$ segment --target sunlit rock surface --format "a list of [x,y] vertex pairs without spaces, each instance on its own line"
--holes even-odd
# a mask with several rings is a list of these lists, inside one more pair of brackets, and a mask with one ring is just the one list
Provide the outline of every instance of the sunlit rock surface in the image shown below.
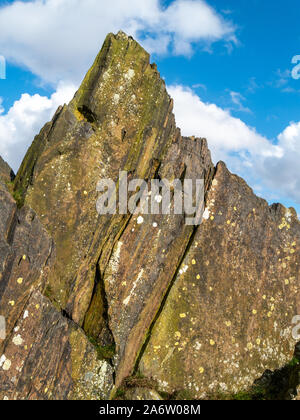
[[5,182],[9,182],[13,180],[15,176],[14,173],[7,163],[3,160],[1,156],[0,157],[0,182],[5,183]]
[[[70,104],[61,106],[33,141],[12,186],[9,169],[0,160],[0,180],[9,184],[0,188],[0,314],[7,319],[7,339],[0,341],[0,397],[7,399],[90,399],[122,398],[129,399],[190,398],[195,399],[228,396],[249,389],[267,370],[274,371],[287,365],[293,358],[296,342],[292,336],[292,318],[300,312],[300,282],[299,263],[300,225],[295,211],[279,205],[269,206],[263,199],[256,197],[243,180],[229,172],[224,163],[213,165],[206,139],[182,137],[172,112],[173,103],[155,65],[150,63],[148,53],[130,37],[121,32],[116,35],[109,34],[96,60]],[[122,215],[98,216],[96,209],[98,181],[109,177],[118,183],[120,171],[127,171],[129,180],[139,178],[150,184],[152,179],[205,179],[205,209],[201,226],[188,226],[184,215]],[[8,193],[9,188],[21,209]]]

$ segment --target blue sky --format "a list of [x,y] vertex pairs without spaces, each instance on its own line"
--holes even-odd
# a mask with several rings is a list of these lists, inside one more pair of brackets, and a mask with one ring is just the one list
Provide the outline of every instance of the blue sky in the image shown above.
[[[223,159],[231,170],[246,178],[255,191],[270,201],[280,201],[288,206],[293,205],[300,214],[300,175],[297,168],[300,155],[300,116],[299,112],[300,80],[291,78],[292,57],[300,54],[300,9],[298,0],[176,0],[160,1],[156,0],[132,1],[126,9],[124,0],[112,0],[109,5],[103,0],[39,0],[20,2],[0,1],[0,54],[7,59],[7,79],[0,81],[0,96],[2,100],[2,110],[0,114],[0,152],[16,170],[24,152],[45,121],[49,118],[61,101],[69,100],[98,51],[107,32],[122,29],[134,36],[150,51],[175,100],[175,117],[184,134],[207,136],[215,160]],[[24,124],[26,118],[32,122]]]
[[[237,33],[239,44],[229,55],[223,45],[219,43],[212,47],[212,53],[207,53],[197,49],[194,55],[188,59],[181,57],[172,57],[157,59],[161,71],[169,84],[178,83],[191,86],[199,84],[204,84],[208,90],[198,90],[204,100],[215,103],[224,108],[232,106],[228,90],[241,93],[246,99],[244,103],[253,113],[243,113],[243,119],[247,124],[254,125],[259,132],[271,138],[275,136],[287,126],[290,121],[299,121],[300,82],[289,78],[288,85],[299,91],[295,93],[283,93],[278,84],[280,78],[279,71],[284,72],[292,69],[291,59],[295,55],[300,53],[300,9],[298,0],[237,0],[216,0],[208,2],[220,11],[225,10],[230,11],[229,18],[238,26]],[[251,92],[253,81],[258,86]],[[242,113],[233,111],[236,116]]]

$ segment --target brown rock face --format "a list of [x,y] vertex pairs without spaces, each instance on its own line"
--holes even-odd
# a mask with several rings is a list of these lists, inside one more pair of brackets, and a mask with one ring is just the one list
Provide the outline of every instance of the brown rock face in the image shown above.
[[6,337],[1,336],[0,345],[0,399],[95,399],[108,397],[112,386],[112,369],[108,362],[98,359],[97,351],[77,325],[63,316],[39,290],[43,290],[55,253],[53,243],[32,210],[25,207],[19,211],[9,193],[0,187],[0,315],[5,318],[6,329]]
[[35,289],[42,287],[49,270],[49,264],[53,249],[53,243],[39,221],[35,214],[31,209],[25,207],[18,212],[15,202],[7,191],[0,186],[0,242],[1,246],[0,259],[0,314],[6,317],[6,332],[9,336],[31,294]]
[[[108,36],[101,51],[71,103],[59,108],[51,122],[46,125],[35,139],[24,160],[14,183],[14,192],[26,206],[18,211],[14,201],[5,189],[0,190],[0,314],[7,318],[7,338],[0,346],[0,397],[20,399],[85,399],[108,398],[124,383],[125,378],[140,373],[145,378],[124,391],[125,398],[160,399],[160,393],[195,398],[208,398],[212,395],[231,394],[248,388],[269,369],[276,370],[292,359],[296,342],[292,337],[292,318],[299,313],[300,274],[299,267],[300,225],[294,210],[278,205],[271,206],[256,196],[243,180],[231,174],[223,163],[213,166],[206,140],[182,137],[172,114],[172,102],[155,66],[150,64],[148,55],[132,38],[121,33]],[[129,180],[144,179],[149,187],[152,179],[204,180],[205,208],[203,224],[197,227],[186,225],[186,214],[144,215],[119,214],[99,216],[96,210],[98,180],[112,178],[119,188],[119,171],[127,171]]]
[[1,156],[0,157],[0,181],[5,182],[9,182],[13,180],[15,176],[12,170],[7,163],[3,160]]

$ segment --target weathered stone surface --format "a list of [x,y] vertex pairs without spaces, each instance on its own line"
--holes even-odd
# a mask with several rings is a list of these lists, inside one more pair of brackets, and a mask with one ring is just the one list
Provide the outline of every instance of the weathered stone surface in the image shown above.
[[7,163],[3,160],[1,156],[0,157],[0,181],[5,182],[9,182],[13,180],[15,175],[14,174],[14,173]]
[[32,183],[34,174],[35,167],[39,158],[43,152],[47,144],[48,137],[54,129],[58,118],[63,111],[63,107],[60,106],[56,112],[51,122],[48,123],[42,128],[40,132],[35,138],[32,144],[28,150],[16,176],[14,184],[14,190],[20,200],[20,204],[24,204],[25,193],[26,195],[27,190]]
[[[192,398],[209,398],[209,394],[232,393],[247,389],[268,369],[277,370],[291,359],[295,345],[291,332],[291,319],[299,312],[300,282],[299,263],[300,225],[294,210],[278,205],[271,206],[256,196],[243,180],[231,174],[223,163],[212,164],[206,140],[182,137],[172,114],[172,102],[155,66],[150,64],[148,55],[132,38],[120,33],[108,36],[93,66],[70,104],[59,108],[52,121],[45,126],[32,144],[16,177],[14,191],[20,202],[32,207],[55,242],[56,253],[51,241],[32,211],[25,206],[20,212],[5,189],[0,190],[0,255],[3,275],[0,279],[0,313],[8,314],[9,337],[1,352],[12,364],[1,375],[0,380],[5,386],[3,397],[41,399],[83,399],[108,397],[113,386],[115,391],[127,377],[138,372],[157,384],[159,391]],[[185,224],[185,215],[148,215],[143,217],[124,215],[99,216],[96,211],[96,183],[103,178],[118,179],[120,169],[128,171],[128,179],[141,178],[149,184],[153,178],[205,180],[206,206],[203,224],[197,228]],[[136,386],[128,398],[150,398],[150,389]],[[19,347],[14,359],[15,345],[13,341],[18,330],[28,349]],[[24,311],[36,313],[34,323],[30,316],[23,318]],[[39,332],[40,344],[33,337],[34,328]],[[26,288],[19,288],[19,277]],[[106,361],[96,358],[105,353]]]
[[[0,184],[0,314],[6,318],[6,324],[7,334],[10,334],[32,292],[36,289],[43,288],[50,266],[51,257],[53,252],[53,242],[49,237],[47,233],[32,210],[26,207],[21,210],[17,210],[16,203],[5,189],[2,189]],[[4,344],[0,342],[0,352]]]
[[[74,287],[73,282],[77,272],[86,257],[99,221],[95,205],[97,198],[96,185],[100,178],[110,178],[117,180],[120,169],[125,169],[142,178],[149,176],[155,161],[163,156],[167,147],[173,140],[175,133],[174,117],[171,113],[172,103],[156,70],[149,62],[149,55],[133,40],[121,32],[116,36],[112,35],[108,36],[101,51],[72,102],[59,111],[51,124],[46,126],[29,151],[17,176],[16,190],[26,191],[26,201],[38,214],[42,222],[55,241],[57,248],[57,257],[54,270],[49,279],[48,293],[63,307],[74,307],[73,297],[69,298]],[[92,255],[89,260],[84,285],[85,297],[80,300],[82,308],[72,308],[74,318],[81,324],[89,305],[94,286],[96,263],[100,255]],[[106,232],[101,223],[102,234],[106,236]]]
[[126,393],[122,399],[126,400],[135,401],[148,401],[163,400],[163,399],[155,390],[144,388],[134,388],[126,391]]
[[[33,173],[25,198],[26,203],[33,207],[54,239],[57,247],[57,258],[47,284],[47,295],[69,313],[73,320],[84,328],[88,335],[93,337],[103,344],[111,344],[112,335],[116,345],[116,356],[113,361],[118,369],[117,384],[132,371],[150,325],[161,303],[193,232],[193,227],[185,226],[184,216],[168,217],[148,217],[142,226],[137,226],[136,217],[123,216],[97,217],[95,205],[97,199],[96,182],[103,177],[117,179],[121,169],[129,171],[131,178],[151,179],[156,174],[171,181],[177,178],[209,178],[213,168],[206,142],[200,139],[182,138],[176,127],[172,109],[172,102],[155,67],[150,65],[149,56],[137,43],[120,32],[117,36],[109,35],[103,48],[72,102],[61,110],[50,127],[45,127],[47,142],[44,135],[36,139],[31,149],[39,147],[39,157],[34,159],[30,150],[18,175],[16,186],[24,177],[23,173]],[[121,251],[117,274],[115,259],[123,243],[138,244],[139,253],[132,245]],[[27,168],[26,161],[35,162],[34,167]],[[110,278],[115,275],[113,287]],[[159,226],[153,229],[154,221]],[[149,253],[149,242],[153,247]]]
[[191,397],[200,398],[214,392],[237,392],[248,387],[267,369],[276,369],[291,360],[295,345],[292,335],[291,319],[300,311],[300,278],[299,265],[300,224],[295,212],[280,205],[269,207],[265,201],[255,196],[243,180],[229,173],[224,164],[220,162],[207,198],[206,218],[195,234],[193,243],[185,257],[164,307],[154,327],[139,368],[143,374],[157,380],[163,390],[171,393],[181,388],[189,390]]

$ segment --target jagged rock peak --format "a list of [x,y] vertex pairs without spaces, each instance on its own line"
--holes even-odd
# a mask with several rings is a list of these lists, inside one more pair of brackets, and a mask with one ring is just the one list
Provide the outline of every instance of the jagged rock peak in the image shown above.
[[1,156],[0,157],[0,181],[8,182],[12,181],[15,177],[15,175],[13,171],[7,163],[3,160]]

